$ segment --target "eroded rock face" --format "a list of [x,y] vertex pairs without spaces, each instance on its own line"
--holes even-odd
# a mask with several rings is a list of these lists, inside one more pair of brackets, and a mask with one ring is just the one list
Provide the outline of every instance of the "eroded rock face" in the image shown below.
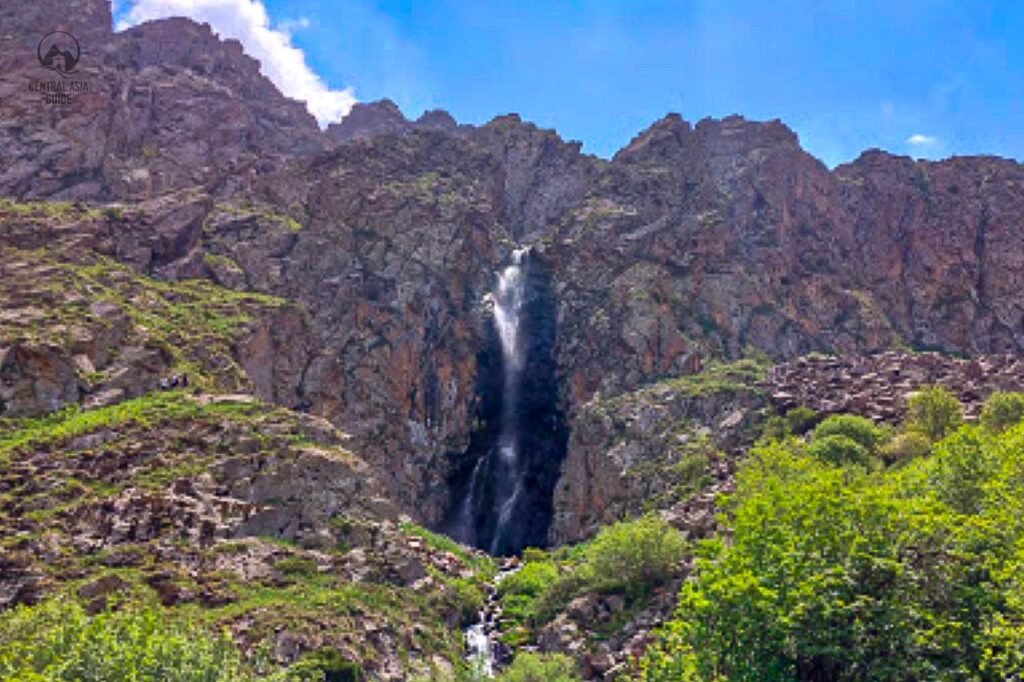
[[[690,124],[671,114],[641,133],[609,162],[582,154],[579,146],[508,114],[479,127],[460,126],[440,110],[410,121],[389,101],[358,106],[348,118],[322,133],[301,104],[283,97],[236,42],[219,40],[207,26],[181,19],[152,22],[115,34],[103,0],[75,0],[69,26],[85,43],[80,77],[91,85],[71,106],[42,108],[24,92],[30,79],[46,77],[24,35],[39,31],[53,3],[6,5],[0,57],[0,191],[7,196],[121,202],[90,231],[55,230],[55,238],[109,255],[140,273],[171,282],[203,277],[223,287],[279,296],[286,306],[258,321],[230,356],[240,365],[237,387],[326,417],[350,430],[396,500],[432,524],[443,516],[453,453],[465,452],[473,426],[476,359],[486,336],[480,302],[495,269],[517,241],[529,243],[549,265],[557,313],[556,372],[570,432],[589,430],[590,404],[636,391],[663,378],[693,374],[708,360],[759,351],[780,362],[814,351],[873,354],[901,343],[958,354],[1024,352],[1023,166],[1012,161],[977,156],[925,163],[874,151],[832,171],[802,150],[794,133],[779,121],[758,123],[736,116]],[[26,226],[4,229],[4,245],[37,249],[42,239]],[[70,401],[73,388],[64,380],[37,401]]]
[[756,385],[763,371],[750,363],[710,370],[692,377],[660,382],[646,388],[607,399],[595,398],[577,408],[560,480],[555,488],[549,541],[555,545],[578,542],[594,535],[601,526],[635,517],[649,510],[671,510],[670,519],[691,537],[706,537],[714,527],[714,496],[730,488],[734,455],[753,441],[769,406],[764,391]]
[[[249,177],[281,164],[281,159],[324,149],[325,141],[302,104],[284,97],[259,72],[259,63],[244,54],[238,41],[221,41],[208,27],[183,18],[154,21],[116,34],[111,31],[109,3],[102,0],[79,0],[69,9],[65,3],[9,3],[3,23],[5,39],[0,41],[2,141],[0,183],[6,195],[93,200],[127,199],[138,200],[197,185],[244,184]],[[48,23],[55,21],[77,36],[83,52],[74,77],[88,84],[86,92],[76,94],[69,104],[43,105],[40,94],[28,92],[30,81],[49,80],[56,74],[39,66],[35,47]]]

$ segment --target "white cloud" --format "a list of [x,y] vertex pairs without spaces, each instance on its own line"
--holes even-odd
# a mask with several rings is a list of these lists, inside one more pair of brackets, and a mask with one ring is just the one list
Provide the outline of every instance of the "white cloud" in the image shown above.
[[175,16],[186,16],[198,21],[209,23],[221,37],[239,39],[247,53],[260,61],[263,74],[273,82],[283,94],[306,103],[307,108],[322,126],[338,120],[347,114],[356,100],[353,89],[331,90],[307,64],[303,51],[291,44],[291,32],[311,25],[307,17],[287,21],[273,28],[262,0],[133,0],[118,25],[119,30],[147,21]]
[[917,147],[935,147],[938,143],[938,139],[935,137],[922,134],[913,134],[906,140],[907,144]]
[[277,22],[276,26],[279,31],[288,35],[292,35],[297,31],[308,28],[313,24],[308,17],[303,16],[292,19],[287,19]]

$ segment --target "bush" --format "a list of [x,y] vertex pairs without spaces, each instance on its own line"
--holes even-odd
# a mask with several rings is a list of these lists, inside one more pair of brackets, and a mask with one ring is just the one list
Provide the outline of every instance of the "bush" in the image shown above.
[[570,658],[562,654],[537,654],[525,652],[517,655],[510,666],[496,678],[498,682],[578,682],[579,678],[576,673],[575,665]]
[[285,576],[294,579],[308,578],[317,575],[319,571],[316,562],[310,558],[296,555],[282,558],[274,563],[274,568]]
[[205,635],[202,629],[168,621],[160,609],[135,606],[89,618],[75,602],[53,601],[31,607],[21,606],[6,612],[0,622],[0,681],[71,682],[136,682],[143,680],[178,682],[241,682],[249,678],[242,674],[238,651],[226,635],[216,638]]
[[985,498],[985,484],[994,475],[997,465],[991,454],[984,449],[984,444],[976,429],[969,427],[964,427],[956,433],[936,446],[931,479],[940,499],[952,508],[961,513],[970,514],[978,513]]
[[825,463],[838,466],[853,464],[867,466],[871,460],[868,450],[858,442],[845,435],[827,435],[816,439],[807,446],[807,454]]
[[786,413],[784,419],[787,428],[790,434],[799,436],[803,435],[812,429],[818,421],[819,417],[818,413],[808,407],[802,406],[790,409]]
[[886,463],[891,464],[925,456],[931,452],[932,442],[924,435],[917,432],[906,432],[895,436],[883,446],[881,453]]
[[[631,601],[643,600],[656,588],[677,573],[687,547],[683,535],[656,516],[648,515],[632,521],[620,522],[602,529],[593,540],[570,550],[571,557],[568,567],[551,580],[530,606],[532,625],[537,626],[550,621],[575,597],[583,593],[596,592],[623,594]],[[516,598],[514,593],[503,599],[503,606],[511,596],[513,604]],[[548,576],[553,575],[550,569],[538,569]],[[522,606],[515,604],[512,608],[513,612]]]
[[306,655],[288,671],[294,677],[301,677],[301,679],[322,679],[322,682],[361,682],[365,679],[361,666],[345,658],[341,653],[334,649],[324,648]]
[[813,440],[819,440],[831,436],[844,436],[854,441],[860,445],[871,455],[876,453],[885,436],[884,432],[869,419],[860,416],[843,414],[830,416],[815,427],[812,436]]
[[761,437],[770,440],[781,440],[794,435],[799,436],[803,435],[812,429],[819,419],[819,415],[808,407],[800,406],[787,411],[784,416],[774,415],[765,421],[761,430]]
[[908,399],[907,429],[921,432],[933,442],[940,440],[957,429],[962,422],[962,406],[956,397],[946,389],[938,386],[924,389],[915,393]]
[[994,392],[985,402],[981,415],[981,423],[987,429],[996,433],[1000,433],[1024,420],[1024,393]]
[[617,523],[601,530],[585,552],[585,568],[597,589],[608,591],[622,591],[632,596],[644,594],[663,582],[676,572],[685,552],[686,544],[682,534],[653,514],[633,521]]
[[1024,670],[1024,442],[1024,424],[996,437],[965,426],[936,446],[936,456],[911,461],[904,467],[876,471],[831,467],[800,454],[795,442],[769,443],[755,449],[741,464],[728,509],[728,540],[719,537],[699,543],[691,576],[682,586],[677,614],[662,628],[660,642],[649,647],[633,680],[647,682],[711,681],[752,682],[794,680],[1016,680]]

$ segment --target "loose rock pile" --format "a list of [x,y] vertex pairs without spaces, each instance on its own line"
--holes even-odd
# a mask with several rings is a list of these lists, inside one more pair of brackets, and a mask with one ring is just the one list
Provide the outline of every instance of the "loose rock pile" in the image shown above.
[[965,418],[974,419],[979,415],[984,401],[993,391],[1024,391],[1024,357],[1013,355],[988,355],[968,360],[932,353],[885,352],[877,355],[836,357],[811,355],[772,368],[765,381],[759,384],[777,407],[784,410],[803,405],[822,414],[853,413],[869,417],[877,422],[896,423],[904,417],[908,395],[926,386],[939,385],[951,390],[964,405]]

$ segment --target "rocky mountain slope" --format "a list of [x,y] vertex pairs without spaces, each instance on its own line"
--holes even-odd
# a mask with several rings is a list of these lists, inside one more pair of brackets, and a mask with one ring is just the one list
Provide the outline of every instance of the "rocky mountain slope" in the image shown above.
[[[934,381],[960,387],[971,410],[993,389],[1020,387],[1024,330],[1024,165],[990,156],[922,162],[873,150],[831,171],[805,152],[785,124],[732,117],[689,124],[674,114],[657,121],[608,161],[510,114],[470,127],[437,110],[410,122],[390,101],[361,105],[322,132],[301,104],[283,97],[238,45],[187,19],[165,19],[114,33],[106,0],[45,1],[0,7],[0,413],[5,465],[1,515],[17,554],[3,598],[21,602],[63,585],[76,590],[111,568],[98,559],[124,544],[161,558],[151,572],[182,576],[184,594],[226,610],[221,595],[239,591],[203,576],[225,567],[216,547],[246,538],[231,569],[275,584],[285,579],[265,567],[292,556],[315,564],[317,577],[384,585],[413,558],[433,569],[413,569],[387,597],[399,601],[420,587],[441,600],[452,580],[471,580],[483,569],[418,546],[397,522],[400,514],[435,529],[459,501],[459,485],[471,470],[470,447],[487,429],[485,391],[497,382],[488,294],[514,247],[528,247],[542,309],[552,311],[550,359],[523,380],[527,393],[556,387],[567,439],[553,488],[549,540],[556,544],[584,540],[608,523],[656,508],[696,536],[713,530],[714,496],[730,486],[733,456],[752,440],[765,417],[797,405],[896,419],[907,391]],[[67,104],[43,105],[28,84],[51,75],[35,59],[37,38],[54,28],[73,32],[83,47],[77,78],[89,84]],[[352,642],[332,642],[380,676],[400,679],[399,651],[417,651],[384,615],[384,665]],[[414,619],[431,627],[421,662],[457,654],[456,607]],[[310,426],[348,433],[341,464],[337,433],[313,448],[281,436]],[[332,522],[334,510],[365,522],[388,549],[363,534],[348,540]],[[349,567],[350,553],[299,546],[309,538],[363,549],[368,567]],[[38,428],[68,430],[53,415],[84,415],[68,438],[36,440]],[[156,400],[171,422],[135,421],[134,406]],[[280,648],[282,661],[325,643],[320,635]],[[92,565],[51,551],[79,537]],[[159,388],[187,376],[190,390],[163,404]],[[296,508],[266,492],[271,483],[291,491]],[[910,351],[971,356],[978,362],[956,362]],[[144,571],[117,579],[134,586],[151,580]],[[174,541],[201,546],[175,557]],[[799,359],[813,352],[841,356],[835,360]],[[263,465],[280,472],[261,480]]]

